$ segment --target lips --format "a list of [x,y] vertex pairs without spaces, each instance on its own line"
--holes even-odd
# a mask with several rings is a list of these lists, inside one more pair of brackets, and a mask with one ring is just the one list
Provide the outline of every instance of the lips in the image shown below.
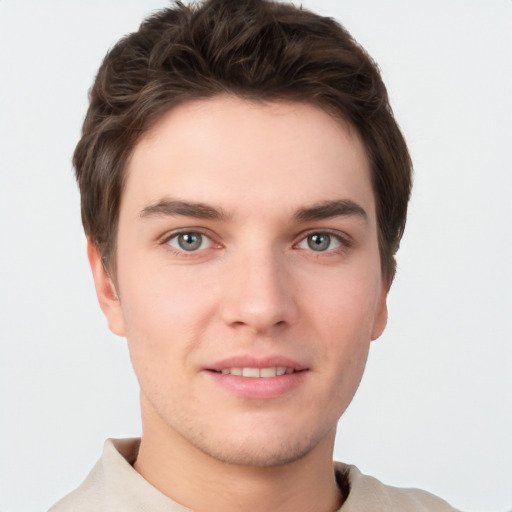
[[276,398],[291,393],[304,382],[309,370],[307,366],[287,358],[281,356],[262,358],[258,358],[247,356],[240,356],[219,361],[204,369],[213,381],[223,389],[241,398],[250,399],[265,399]]
[[278,356],[277,355],[263,358],[251,356],[237,356],[218,361],[208,366],[204,369],[227,375],[233,375],[247,377],[260,377],[262,378],[280,376],[300,371],[307,370],[307,366],[284,356]]
[[250,367],[234,367],[232,368],[224,368],[219,372],[223,375],[233,375],[251,378],[266,378],[280,376],[293,373],[295,371],[293,368],[281,367],[268,367],[264,368]]

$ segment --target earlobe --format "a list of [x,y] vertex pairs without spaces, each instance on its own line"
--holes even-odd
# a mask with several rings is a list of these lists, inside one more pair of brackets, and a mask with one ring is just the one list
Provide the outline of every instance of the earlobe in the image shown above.
[[371,340],[373,341],[380,337],[384,330],[387,324],[388,315],[387,304],[387,297],[388,287],[382,286],[381,294],[377,308],[372,331],[371,336]]
[[113,281],[106,269],[103,263],[98,247],[92,241],[88,239],[87,244],[87,253],[94,281],[97,297],[101,308],[106,318],[110,330],[115,334],[121,336],[125,337],[125,330],[124,319],[119,298]]

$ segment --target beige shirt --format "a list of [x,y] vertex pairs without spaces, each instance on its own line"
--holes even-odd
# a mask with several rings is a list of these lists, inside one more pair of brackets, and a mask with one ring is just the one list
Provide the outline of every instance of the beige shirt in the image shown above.
[[[105,442],[104,450],[101,458],[81,485],[51,508],[50,512],[191,512],[189,509],[175,502],[160,492],[135,471],[132,465],[136,458],[140,439],[109,440]],[[339,478],[347,478],[350,489],[347,499],[338,512],[452,512],[456,510],[442,500],[427,492],[416,489],[401,489],[384,485],[373,477],[362,475],[356,467],[335,462],[335,467]]]

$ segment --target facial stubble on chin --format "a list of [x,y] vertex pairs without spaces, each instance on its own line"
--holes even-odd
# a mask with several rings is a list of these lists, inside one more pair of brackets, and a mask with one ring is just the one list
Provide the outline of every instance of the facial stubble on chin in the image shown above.
[[[197,449],[207,456],[226,464],[258,468],[277,468],[291,464],[302,459],[312,452],[329,433],[329,431],[323,435],[308,434],[300,439],[293,440],[290,435],[287,439],[274,442],[268,440],[257,443],[250,435],[237,445],[226,446],[222,449],[202,432],[189,432],[187,441],[194,445]],[[264,449],[270,445],[276,445],[270,454]]]

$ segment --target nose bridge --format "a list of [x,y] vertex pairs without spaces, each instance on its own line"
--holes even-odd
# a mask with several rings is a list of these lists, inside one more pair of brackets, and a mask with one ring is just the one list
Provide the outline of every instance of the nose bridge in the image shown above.
[[226,293],[223,308],[224,321],[229,324],[239,326],[244,325],[258,333],[262,333],[277,325],[290,324],[294,322],[297,316],[296,306],[294,296],[294,286],[286,265],[286,255],[272,246],[253,245],[252,247],[233,255],[229,262],[229,283],[226,283]]

